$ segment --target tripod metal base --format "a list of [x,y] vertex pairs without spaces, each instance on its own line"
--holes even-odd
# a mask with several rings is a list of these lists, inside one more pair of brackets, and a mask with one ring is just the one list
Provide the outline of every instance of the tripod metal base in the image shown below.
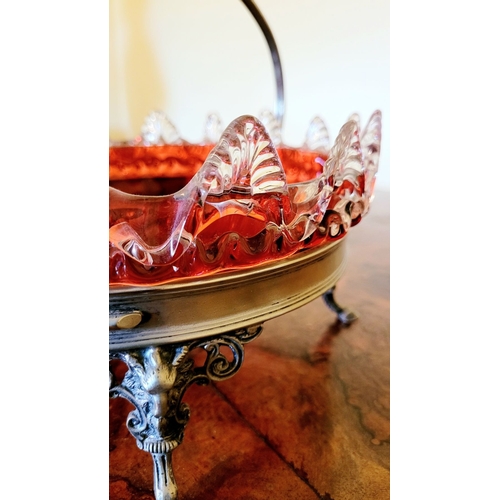
[[[124,397],[136,407],[128,416],[127,425],[139,448],[151,453],[154,463],[154,489],[156,500],[172,500],[177,498],[177,490],[172,465],[172,452],[182,441],[190,413],[187,404],[182,402],[186,389],[193,383],[204,385],[212,381],[222,381],[234,375],[242,365],[244,357],[244,344],[259,336],[264,322],[302,306],[331,290],[342,274],[345,264],[345,246],[344,239],[300,253],[289,258],[271,262],[251,269],[245,269],[150,287],[120,287],[110,289],[110,323],[109,338],[110,360],[119,360],[127,365],[128,370],[121,381],[115,362],[110,363],[110,397]],[[194,362],[194,350],[205,353],[203,365]]]

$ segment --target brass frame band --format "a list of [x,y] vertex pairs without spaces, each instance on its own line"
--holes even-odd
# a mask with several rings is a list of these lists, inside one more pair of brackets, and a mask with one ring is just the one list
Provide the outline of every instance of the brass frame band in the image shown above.
[[110,313],[115,316],[126,315],[132,311],[141,311],[143,321],[133,328],[116,328],[110,325],[109,350],[117,350],[172,343],[193,339],[200,339],[259,324],[304,305],[331,289],[342,275],[345,265],[345,238],[331,244],[303,252],[282,260],[253,268],[147,288],[133,287],[110,288]]

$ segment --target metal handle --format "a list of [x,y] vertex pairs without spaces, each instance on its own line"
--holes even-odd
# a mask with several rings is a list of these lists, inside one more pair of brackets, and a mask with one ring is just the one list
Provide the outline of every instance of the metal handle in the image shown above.
[[264,35],[268,44],[271,54],[273,62],[276,83],[277,97],[275,105],[275,116],[281,126],[283,121],[284,111],[284,89],[282,68],[278,51],[277,46],[271,31],[266,21],[260,11],[251,0],[242,0],[258,24]]

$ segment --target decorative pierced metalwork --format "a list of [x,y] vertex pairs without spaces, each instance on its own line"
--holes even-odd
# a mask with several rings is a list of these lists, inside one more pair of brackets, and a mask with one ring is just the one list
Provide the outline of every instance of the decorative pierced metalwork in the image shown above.
[[[222,381],[234,375],[242,365],[244,357],[244,345],[257,337],[263,328],[259,325],[212,338],[181,344],[174,344],[111,352],[110,359],[119,359],[127,365],[128,369],[122,381],[118,382],[110,368],[109,385],[110,397],[123,397],[135,405],[135,410],[131,411],[127,419],[127,427],[136,440],[139,448],[152,454],[155,474],[154,488],[156,500],[172,500],[178,497],[171,459],[171,453],[183,440],[185,427],[191,414],[188,405],[182,402],[185,391],[193,383],[204,385],[212,381]],[[188,353],[201,348],[206,352],[204,365],[195,367]],[[228,347],[232,354],[232,358],[228,359],[221,348]]]

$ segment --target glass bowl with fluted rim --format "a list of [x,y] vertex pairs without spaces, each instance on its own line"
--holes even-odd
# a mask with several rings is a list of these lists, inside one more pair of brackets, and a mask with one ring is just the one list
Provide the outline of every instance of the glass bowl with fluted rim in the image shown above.
[[153,112],[147,117],[140,137],[125,143],[111,142],[109,150],[109,283],[111,288],[127,286],[148,287],[237,270],[252,269],[340,239],[367,214],[373,197],[381,143],[381,112],[375,111],[362,129],[357,115],[353,115],[341,128],[332,146],[324,123],[317,117],[311,122],[302,147],[288,147],[282,143],[279,126],[270,113],[259,118],[247,115],[238,117],[222,131],[219,119],[213,115],[207,121],[204,142],[192,144],[182,139],[163,113]]

